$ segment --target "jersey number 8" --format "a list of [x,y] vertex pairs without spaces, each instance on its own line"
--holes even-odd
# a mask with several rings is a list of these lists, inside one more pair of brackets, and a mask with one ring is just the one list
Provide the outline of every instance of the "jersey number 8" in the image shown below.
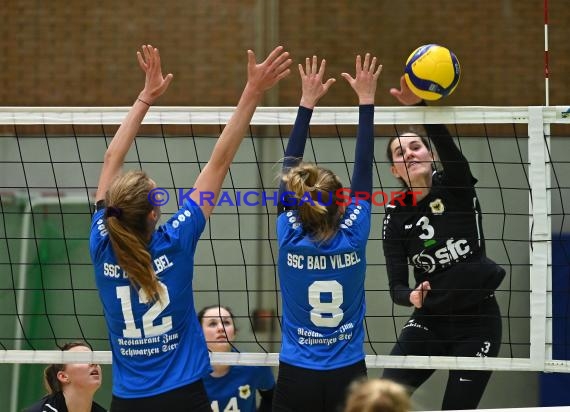
[[[310,318],[313,324],[320,327],[335,327],[339,325],[344,316],[344,312],[340,307],[343,302],[343,287],[338,281],[315,281],[308,287],[308,297],[309,303],[312,308],[310,314]],[[325,301],[322,300],[326,297]]]

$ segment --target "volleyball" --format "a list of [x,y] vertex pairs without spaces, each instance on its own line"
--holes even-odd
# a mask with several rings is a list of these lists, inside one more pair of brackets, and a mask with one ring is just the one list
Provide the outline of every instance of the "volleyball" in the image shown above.
[[443,46],[434,44],[427,44],[419,47],[411,53],[406,62],[404,77],[409,88],[419,97],[425,100],[437,100],[449,95],[454,91],[458,84],[460,77],[460,64],[455,54],[447,48]]

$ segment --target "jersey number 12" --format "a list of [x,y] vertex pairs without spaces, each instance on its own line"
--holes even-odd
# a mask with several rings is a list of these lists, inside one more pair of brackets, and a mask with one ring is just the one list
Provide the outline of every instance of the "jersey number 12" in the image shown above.
[[[159,281],[159,287],[162,288],[161,301],[154,302],[142,317],[142,321],[143,331],[136,326],[132,310],[131,293],[131,286],[120,286],[116,288],[116,297],[120,300],[125,326],[123,333],[124,338],[143,338],[143,332],[145,337],[157,336],[166,333],[172,329],[172,316],[166,316],[161,318],[159,323],[155,325],[155,321],[169,304],[170,301],[167,287],[163,283]],[[146,303],[146,299],[145,292],[140,288],[138,292],[139,299],[139,303]]]

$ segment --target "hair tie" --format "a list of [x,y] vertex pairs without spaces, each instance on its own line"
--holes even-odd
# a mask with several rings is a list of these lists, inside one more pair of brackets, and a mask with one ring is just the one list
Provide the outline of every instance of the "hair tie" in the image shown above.
[[121,209],[117,207],[111,206],[107,208],[106,213],[107,217],[113,217],[120,218],[122,214],[122,209]]

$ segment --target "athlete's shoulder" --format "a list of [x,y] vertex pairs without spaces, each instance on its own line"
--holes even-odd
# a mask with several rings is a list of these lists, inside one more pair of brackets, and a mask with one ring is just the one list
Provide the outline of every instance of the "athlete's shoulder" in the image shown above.
[[353,202],[347,207],[341,220],[340,221],[340,229],[351,229],[355,226],[364,221],[369,222],[370,203],[362,200],[356,201],[353,198]]
[[89,241],[89,250],[91,258],[93,262],[97,262],[106,251],[110,245],[109,237],[108,232],[104,219],[104,210],[97,210],[93,216],[91,227],[91,231]]
[[304,237],[304,231],[300,219],[296,210],[289,210],[280,214],[277,218],[277,237],[279,245],[282,246],[286,244],[295,243],[302,240]]
[[61,392],[57,392],[57,393],[44,396],[43,398],[34,404],[24,410],[24,412],[67,412],[67,408],[65,404],[65,400]]
[[162,228],[174,230],[178,229],[186,225],[190,222],[195,222],[199,225],[205,225],[205,217],[201,209],[198,204],[191,199],[186,199],[183,204],[178,211],[173,214],[162,227]]
[[153,243],[157,248],[179,247],[186,252],[192,247],[195,247],[198,240],[206,226],[206,219],[200,207],[192,199],[187,199],[181,207],[163,224],[159,226],[153,235]]

